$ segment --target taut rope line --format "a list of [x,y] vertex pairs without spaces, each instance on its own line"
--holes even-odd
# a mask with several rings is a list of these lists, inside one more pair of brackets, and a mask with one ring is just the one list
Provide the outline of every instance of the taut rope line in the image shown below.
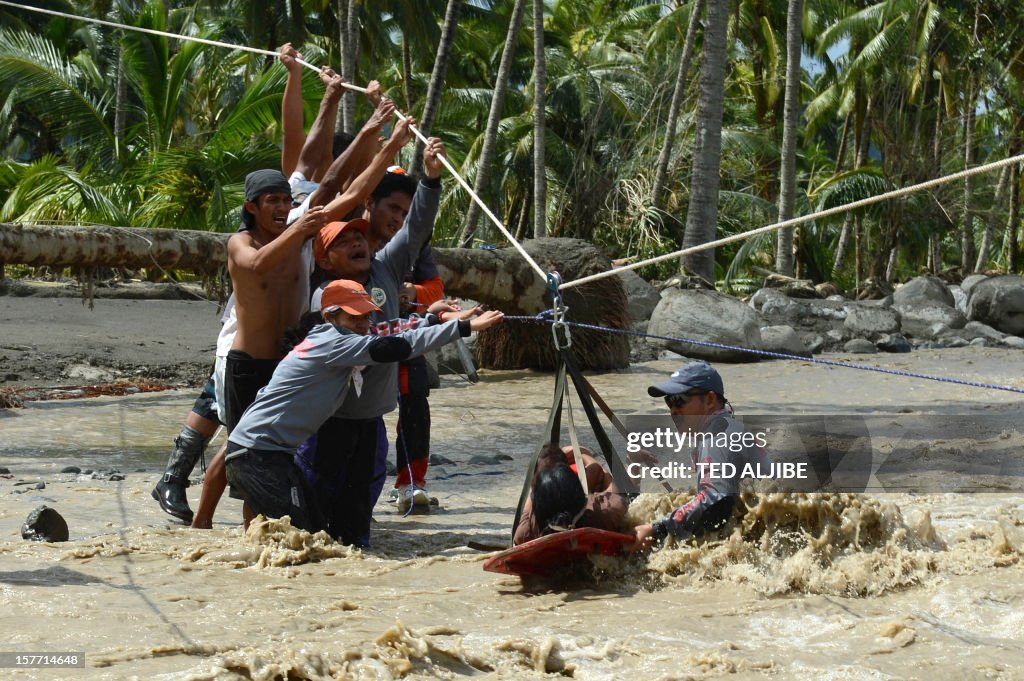
[[[278,52],[167,32],[154,29],[143,28],[46,9],[21,5],[4,0],[0,0],[0,5],[12,7],[69,19],[98,24],[119,29],[145,33],[182,40],[190,41],[223,48],[239,50],[278,58]],[[437,156],[442,165],[447,169],[460,185],[481,208],[484,213],[542,279],[547,280],[547,274],[527,252],[451,164],[444,155]],[[419,140],[425,144],[429,141],[414,124],[410,129]],[[366,93],[366,89],[346,82],[343,87],[357,92]],[[298,63],[319,73],[322,69],[298,58]],[[403,121],[408,118],[396,109],[395,114]]]
[[754,236],[771,232],[852,210],[952,182],[975,175],[999,169],[1005,166],[1024,162],[1024,153],[1012,157],[967,169],[956,173],[863,199],[850,203],[798,217],[667,254],[585,277],[561,284],[560,289],[564,290],[624,272],[735,242]]

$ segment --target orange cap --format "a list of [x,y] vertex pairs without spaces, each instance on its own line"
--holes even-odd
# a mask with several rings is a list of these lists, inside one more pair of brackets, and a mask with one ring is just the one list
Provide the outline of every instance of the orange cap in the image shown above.
[[325,312],[333,312],[332,308],[339,308],[353,315],[362,315],[375,311],[381,312],[381,308],[374,304],[361,284],[351,280],[341,279],[330,282],[323,290],[321,300],[321,310]]
[[314,255],[315,259],[320,260],[324,255],[331,244],[342,232],[348,229],[356,229],[366,235],[370,226],[367,220],[361,218],[357,218],[346,222],[331,222],[321,228],[314,239]]

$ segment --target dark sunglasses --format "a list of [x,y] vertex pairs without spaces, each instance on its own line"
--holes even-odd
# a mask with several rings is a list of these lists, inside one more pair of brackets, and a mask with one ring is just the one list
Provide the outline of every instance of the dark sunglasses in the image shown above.
[[691,398],[707,394],[710,391],[692,391],[673,395],[665,395],[664,398],[666,403],[669,408],[681,408],[689,402]]

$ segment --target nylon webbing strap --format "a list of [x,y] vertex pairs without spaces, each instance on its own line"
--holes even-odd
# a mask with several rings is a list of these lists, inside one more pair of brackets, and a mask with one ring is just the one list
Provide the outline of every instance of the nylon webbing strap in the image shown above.
[[566,368],[564,363],[560,363],[557,373],[553,400],[545,433],[547,439],[539,444],[527,468],[512,527],[512,534],[513,538],[520,521],[524,504],[529,493],[532,479],[539,455],[544,446],[550,442],[558,443],[561,427],[561,410],[566,388]]
[[583,461],[573,414],[571,394],[567,384],[565,391],[565,403],[567,419],[567,424],[574,461],[577,467],[577,475],[580,481],[584,494],[589,496],[589,485],[587,479],[586,468]]
[[587,382],[577,367],[570,350],[561,350],[562,360],[572,380],[596,437],[603,456],[607,462],[612,476],[616,484],[622,492],[632,491],[634,486],[598,418],[592,402]]
[[[628,432],[623,424],[591,384],[584,378],[587,388],[589,394],[619,433],[622,437],[628,441]],[[666,480],[661,480],[661,484],[666,491],[673,492],[674,490]]]

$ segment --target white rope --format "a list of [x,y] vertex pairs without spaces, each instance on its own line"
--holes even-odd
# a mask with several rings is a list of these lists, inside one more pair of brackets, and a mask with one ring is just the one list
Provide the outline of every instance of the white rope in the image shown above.
[[821,211],[798,217],[674,252],[561,284],[559,289],[566,289],[578,286],[635,269],[735,242],[754,236],[771,232],[852,210],[952,182],[975,175],[999,169],[1005,166],[1024,162],[1024,154],[961,171],[956,173]]
[[[21,5],[4,0],[0,0],[0,5],[33,11],[69,19],[99,24],[119,29],[139,32],[183,40],[274,57],[280,56],[277,52],[166,32],[157,30],[138,27],[35,7]],[[443,155],[438,155],[439,161],[468,193],[472,200],[480,206],[484,213],[519,252],[542,279],[546,281],[548,275],[527,252],[471,187]],[[415,125],[409,128],[419,140],[425,144],[429,141]],[[367,89],[344,82],[344,88],[366,94]],[[300,59],[295,59],[298,63],[319,73],[322,69]],[[408,118],[396,109],[396,115],[403,121]]]

